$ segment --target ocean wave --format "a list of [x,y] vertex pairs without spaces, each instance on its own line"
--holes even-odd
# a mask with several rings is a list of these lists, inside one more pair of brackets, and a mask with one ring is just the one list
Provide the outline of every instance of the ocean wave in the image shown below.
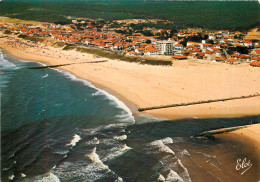
[[[111,177],[108,179],[114,178],[113,182],[114,181],[116,181],[120,182],[124,180],[111,170],[110,170],[108,166],[102,163],[102,161],[96,162],[90,162],[92,163],[81,161],[77,161],[79,162],[65,162],[61,164],[56,168],[52,170],[52,174],[53,173],[57,176],[58,176],[61,181],[72,181],[76,179],[78,180],[76,181],[94,181],[106,178],[107,177]],[[86,154],[86,157],[89,158],[88,155],[95,155],[96,152],[94,148],[91,153],[93,154]],[[97,161],[99,160],[97,159],[93,159]]]
[[48,77],[48,74],[45,75],[40,78],[44,78]]
[[113,123],[115,124],[102,125],[95,128],[93,128],[83,129],[83,132],[88,135],[95,135],[99,133],[100,131],[105,130],[117,128],[119,129],[122,128],[121,131],[122,131],[127,127],[128,123]]
[[97,92],[90,94],[93,96],[95,96],[102,95],[102,93],[98,91],[95,91]]
[[127,139],[127,135],[123,135],[121,136],[115,136],[114,139],[119,140],[123,140]]
[[180,181],[190,182],[191,180],[189,173],[187,169],[182,163],[180,159],[178,159],[173,150],[174,146],[174,141],[171,137],[167,137],[162,139],[153,141],[146,145],[149,148],[145,148],[146,154],[151,155],[156,158],[157,158],[159,162],[158,163],[155,167],[156,168],[160,168],[160,171],[164,171],[163,175],[165,172],[169,171],[169,174],[165,177],[165,181]]
[[9,178],[11,180],[13,180],[15,176],[14,175],[10,175]]
[[[90,154],[86,154],[85,156],[90,159],[93,163],[98,165],[99,166],[95,166],[104,170],[106,170],[111,173],[115,175],[116,175],[116,173],[112,171],[109,167],[110,166],[105,165],[102,161],[99,156],[96,152],[96,147],[94,147],[91,152]],[[117,180],[122,181],[124,180],[122,178],[118,176],[117,179]]]
[[20,69],[20,67],[10,62],[4,58],[4,54],[0,51],[0,70],[15,70]]
[[176,171],[170,170],[166,178],[166,181],[183,182],[185,181],[175,172]]
[[190,153],[185,149],[183,149],[180,153],[180,154],[185,155],[191,156],[190,155]]
[[26,181],[31,182],[60,182],[60,180],[57,176],[50,172],[49,173],[42,175],[37,176],[33,178],[27,180],[26,178]]
[[99,138],[94,137],[93,139],[86,142],[85,143],[85,144],[90,145],[97,145],[101,142],[97,139]]
[[94,94],[93,92],[94,97],[96,95],[102,95],[106,96],[106,98],[113,102],[117,108],[119,108],[125,111],[127,114],[129,121],[134,123],[135,121],[131,111],[125,104],[116,97],[103,90],[96,87],[88,81],[78,78],[74,75],[66,71],[55,69],[54,69],[61,73],[62,73],[68,78],[74,81],[78,81],[89,87],[93,88],[93,89],[97,90]]
[[82,139],[81,138],[79,135],[75,134],[73,137],[73,138],[70,142],[70,143],[66,145],[68,145],[75,146],[77,142],[78,142]]
[[161,182],[165,182],[165,177],[161,174],[159,172],[159,175],[157,179],[157,181]]
[[121,145],[114,147],[107,151],[106,150],[107,155],[106,156],[101,159],[106,162],[107,161],[112,160],[121,156],[126,152],[132,149],[132,148],[126,145],[126,144],[122,144],[124,145]]
[[102,161],[100,159],[96,152],[96,147],[94,147],[91,152],[91,153],[86,155],[86,157],[88,157],[91,161],[95,163],[101,164],[105,167],[103,168],[108,168],[108,166],[104,165]]
[[169,137],[167,137],[167,138],[159,140],[156,140],[152,142],[149,144],[147,145],[150,146],[154,154],[155,153],[162,152],[169,153],[175,155],[174,151],[172,150],[167,146],[165,145],[171,143],[172,143],[172,139]]

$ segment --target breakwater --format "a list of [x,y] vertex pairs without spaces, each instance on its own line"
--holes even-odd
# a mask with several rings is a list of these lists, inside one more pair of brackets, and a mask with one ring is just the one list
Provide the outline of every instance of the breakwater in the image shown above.
[[222,102],[231,100],[244,99],[253,97],[257,97],[260,96],[259,92],[258,94],[257,92],[256,94],[244,96],[234,97],[224,98],[220,99],[216,99],[200,101],[184,103],[176,104],[164,105],[149,107],[143,108],[139,108],[138,111],[140,112],[148,110],[160,109],[165,108],[175,107],[186,106],[192,105],[203,104],[215,102]]
[[27,69],[40,69],[51,68],[55,68],[63,66],[67,66],[76,64],[80,64],[93,63],[100,63],[107,62],[107,60],[103,60],[105,61],[97,61],[87,62],[73,63],[64,64],[54,65],[42,66],[34,67],[30,67]]

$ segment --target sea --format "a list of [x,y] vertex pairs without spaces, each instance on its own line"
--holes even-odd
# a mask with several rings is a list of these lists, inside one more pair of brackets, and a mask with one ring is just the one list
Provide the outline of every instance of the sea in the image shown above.
[[[176,182],[207,181],[259,181],[259,159],[254,149],[235,141],[219,137],[204,137],[198,136],[201,132],[213,129],[259,123],[260,115],[236,118],[211,118],[207,119],[193,118],[172,121],[153,117],[148,115],[133,114],[126,104],[121,101],[107,90],[103,90],[96,87],[90,82],[80,79],[65,71],[54,69],[27,69],[43,64],[19,59],[0,49],[1,113],[1,181],[50,182],[68,181],[73,182],[120,182],[124,181],[133,182],[171,181]],[[249,161],[252,167],[242,174],[246,168],[237,169],[238,159]]]

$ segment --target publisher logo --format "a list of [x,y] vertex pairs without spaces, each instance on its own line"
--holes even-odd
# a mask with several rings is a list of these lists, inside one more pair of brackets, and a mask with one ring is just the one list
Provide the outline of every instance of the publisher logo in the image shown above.
[[251,165],[250,160],[246,161],[248,160],[245,158],[242,160],[241,158],[237,159],[236,170],[242,173],[240,174],[242,175],[252,167],[252,163]]

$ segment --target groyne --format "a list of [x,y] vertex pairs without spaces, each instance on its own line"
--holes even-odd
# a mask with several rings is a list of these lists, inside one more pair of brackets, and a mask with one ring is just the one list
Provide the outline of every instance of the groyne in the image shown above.
[[176,104],[164,105],[149,107],[143,108],[139,108],[138,111],[140,112],[148,110],[152,110],[166,108],[174,107],[187,106],[192,105],[203,104],[217,102],[222,102],[232,100],[240,99],[244,99],[253,97],[257,97],[260,96],[260,94],[259,93],[255,93],[257,94],[249,95],[245,96],[233,97],[218,99],[208,100],[192,102]]
[[44,66],[34,67],[30,67],[27,69],[39,69],[54,68],[63,66],[67,66],[76,64],[80,64],[93,63],[100,63],[107,62],[107,60],[103,60],[105,61],[98,61],[86,62],[72,63],[65,64],[53,65]]

